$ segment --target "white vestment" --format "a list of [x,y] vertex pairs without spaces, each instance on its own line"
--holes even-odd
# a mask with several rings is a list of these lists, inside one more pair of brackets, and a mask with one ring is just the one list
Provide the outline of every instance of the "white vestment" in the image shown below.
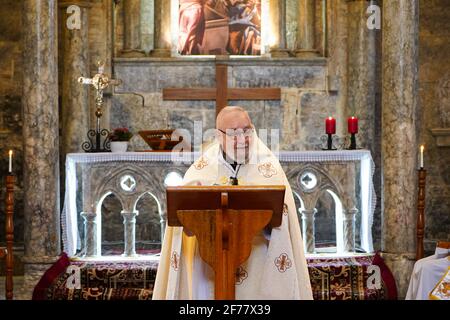
[[416,261],[414,266],[405,300],[429,300],[429,295],[433,289],[442,277],[450,265],[449,249],[437,247],[434,255]]
[[[237,165],[236,170],[224,160],[219,143],[215,141],[186,172],[183,185],[230,185],[230,177],[237,177],[239,185],[285,185],[286,189],[282,222],[281,227],[273,228],[270,234],[262,232],[254,238],[250,258],[239,267],[236,276],[236,299],[313,299],[306,259],[304,253],[303,244],[293,196],[289,183],[279,162],[270,150],[254,135],[254,141],[251,145],[250,158],[247,164]],[[162,247],[161,257],[155,282],[153,294],[153,299],[214,299],[214,270],[200,258],[196,238],[187,236],[180,227],[167,227]]]

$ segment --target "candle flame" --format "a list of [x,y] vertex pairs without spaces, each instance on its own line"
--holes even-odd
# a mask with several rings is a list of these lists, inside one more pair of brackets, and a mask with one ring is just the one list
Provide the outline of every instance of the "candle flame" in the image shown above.
[[9,155],[12,156],[13,152],[13,150],[9,150]]
[[327,118],[330,120],[334,119],[330,116]]
[[424,150],[424,145],[421,145],[420,148],[421,152],[425,151]]

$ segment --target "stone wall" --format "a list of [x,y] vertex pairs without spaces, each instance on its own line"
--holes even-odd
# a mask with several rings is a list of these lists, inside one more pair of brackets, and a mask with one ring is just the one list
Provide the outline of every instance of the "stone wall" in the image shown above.
[[450,129],[450,62],[449,58],[450,44],[448,40],[450,36],[450,3],[446,0],[437,0],[433,1],[421,0],[420,5],[420,47],[419,54],[420,118],[420,142],[425,144],[424,166],[427,171],[426,188],[425,233],[425,248],[428,253],[434,251],[436,240],[450,240],[450,167],[449,163],[450,155],[450,145],[438,147],[436,137],[432,135],[430,130],[436,128],[445,128]]
[[[22,251],[24,238],[23,216],[22,167],[23,158],[22,147],[22,114],[21,110],[22,72],[22,45],[21,41],[22,27],[21,1],[6,0],[1,2],[0,15],[0,151],[0,184],[1,188],[0,193],[0,245],[5,242],[4,234],[5,222],[4,206],[5,196],[5,175],[8,169],[8,158],[7,153],[9,149],[14,150],[13,163],[13,171],[16,175],[15,196],[14,231],[15,245],[18,251]],[[23,272],[19,259],[16,259],[15,273],[19,273]],[[0,275],[3,270],[3,262],[0,266]]]
[[[325,77],[326,69],[325,60],[319,59],[312,61],[289,59],[276,61],[268,60],[249,61],[244,59],[229,61],[229,87],[253,88],[258,87],[277,87],[282,89],[282,101],[230,101],[230,104],[245,106],[258,129],[279,129],[282,150],[313,150],[324,130],[324,119],[329,114],[336,114],[337,104],[337,93],[325,91]],[[115,68],[116,77],[123,81],[122,85],[116,88],[112,101],[111,118],[111,128],[121,126],[129,127],[134,132],[147,129],[184,128],[193,133],[193,121],[201,121],[204,129],[214,128],[215,122],[215,101],[162,101],[162,88],[212,87],[215,83],[215,60],[186,60],[174,59],[170,61],[160,61],[152,59],[116,59]]]
[[[147,55],[153,48],[154,26],[154,17],[153,13],[154,5],[154,0],[141,0],[141,47]],[[123,48],[124,44],[124,17],[123,2],[119,2],[114,5],[114,24],[113,28],[114,32],[114,44],[115,56],[118,56]]]

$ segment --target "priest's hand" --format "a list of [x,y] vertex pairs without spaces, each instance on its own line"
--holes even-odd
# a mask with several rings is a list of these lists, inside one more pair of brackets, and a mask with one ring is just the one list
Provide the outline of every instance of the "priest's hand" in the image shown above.
[[185,227],[183,229],[184,234],[189,237],[195,236],[194,235],[190,230]]
[[265,239],[270,241],[271,240],[271,236],[272,228],[269,223],[269,225],[266,226],[263,230],[263,234],[265,238]]

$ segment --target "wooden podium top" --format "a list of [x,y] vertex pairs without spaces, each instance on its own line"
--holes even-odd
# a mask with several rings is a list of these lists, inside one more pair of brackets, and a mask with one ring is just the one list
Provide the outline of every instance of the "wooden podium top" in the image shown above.
[[236,210],[270,210],[274,213],[270,224],[274,227],[281,225],[281,221],[284,201],[285,190],[285,186],[278,185],[278,186],[265,185],[263,186],[193,186],[171,187],[166,187],[167,197],[167,214],[169,226],[182,226],[178,220],[176,212],[179,210],[213,210],[222,208],[221,201],[221,196],[222,192],[228,193],[228,202],[227,209]]

